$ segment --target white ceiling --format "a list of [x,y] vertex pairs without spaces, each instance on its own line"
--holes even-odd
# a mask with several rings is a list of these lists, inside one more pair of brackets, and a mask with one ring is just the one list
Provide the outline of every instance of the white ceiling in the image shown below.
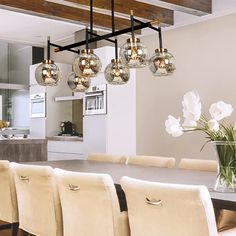
[[[0,39],[7,41],[14,42],[24,43],[32,45],[45,45],[47,36],[50,35],[52,43],[58,40],[66,39],[73,36],[74,32],[79,30],[84,27],[77,24],[35,16],[28,15],[11,11],[0,9]],[[206,20],[210,18],[233,13],[236,12],[236,0],[213,0],[213,14],[206,16],[199,17],[179,12],[175,12],[175,25],[168,28],[178,27],[183,25],[190,24],[194,23],[198,21]],[[157,4],[158,1],[154,0],[138,0],[140,1],[149,3],[153,4]],[[151,31],[145,31],[148,33]]]

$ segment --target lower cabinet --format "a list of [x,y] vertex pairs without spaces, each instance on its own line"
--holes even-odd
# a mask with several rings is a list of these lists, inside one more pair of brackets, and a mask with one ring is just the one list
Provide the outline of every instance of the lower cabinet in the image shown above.
[[82,141],[54,141],[48,140],[48,159],[49,161],[58,160],[62,160],[81,159],[85,159],[84,150],[84,145]]

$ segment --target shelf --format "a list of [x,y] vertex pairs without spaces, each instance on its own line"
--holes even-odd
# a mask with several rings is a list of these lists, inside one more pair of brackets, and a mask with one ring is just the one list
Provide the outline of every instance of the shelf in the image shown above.
[[71,96],[65,96],[59,97],[55,97],[55,101],[57,102],[62,101],[69,101],[83,99],[84,95],[82,93],[81,95]]

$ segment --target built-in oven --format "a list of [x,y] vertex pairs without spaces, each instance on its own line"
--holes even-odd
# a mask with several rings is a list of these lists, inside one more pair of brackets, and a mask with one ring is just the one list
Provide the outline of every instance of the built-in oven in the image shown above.
[[106,84],[102,84],[102,85],[91,86],[91,88],[85,93],[84,102],[84,115],[107,114],[107,86]]
[[31,94],[30,97],[30,113],[32,118],[45,117],[46,115],[46,94],[44,93],[38,93],[36,94]]

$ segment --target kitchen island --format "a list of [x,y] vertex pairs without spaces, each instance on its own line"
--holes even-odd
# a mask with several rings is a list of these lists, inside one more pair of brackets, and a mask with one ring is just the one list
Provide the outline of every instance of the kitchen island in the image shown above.
[[12,162],[23,162],[42,161],[46,161],[47,159],[47,139],[24,138],[10,138],[8,139],[0,139],[0,160],[8,160]]

